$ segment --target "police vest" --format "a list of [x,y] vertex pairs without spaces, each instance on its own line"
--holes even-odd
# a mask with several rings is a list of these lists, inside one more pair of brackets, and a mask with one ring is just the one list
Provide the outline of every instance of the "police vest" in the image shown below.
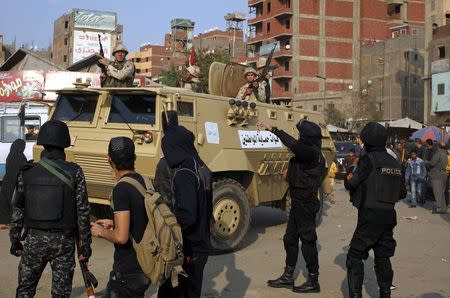
[[372,152],[368,153],[372,166],[372,170],[368,178],[365,183],[366,189],[364,208],[394,209],[394,205],[399,199],[402,180],[402,169],[400,163],[386,152]]
[[327,174],[326,161],[321,152],[319,158],[318,164],[314,167],[309,169],[302,164],[297,161],[295,157],[292,157],[289,163],[288,174],[288,179],[289,187],[293,188],[306,189],[312,189],[313,194],[316,195],[321,185]]
[[[132,87],[135,75],[135,69],[133,73],[131,76],[127,77],[122,80],[119,80],[114,77],[111,76],[107,76],[105,83],[105,87]],[[125,60],[121,62],[114,60],[111,64],[112,66],[118,70],[122,70],[124,68],[127,63],[133,63]]]
[[[34,163],[31,167],[23,170],[22,173],[24,184],[25,207],[24,210],[24,224],[29,228],[44,230],[59,230],[64,231],[76,229],[76,201],[75,192],[64,182],[37,163]],[[66,173],[72,174],[72,180],[75,181],[76,169],[75,165],[67,162],[59,160],[54,162],[58,164]]]

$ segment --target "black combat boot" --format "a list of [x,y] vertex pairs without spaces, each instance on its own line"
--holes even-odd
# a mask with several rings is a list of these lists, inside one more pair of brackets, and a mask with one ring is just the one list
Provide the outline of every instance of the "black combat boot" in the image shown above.
[[348,281],[349,297],[352,298],[362,298],[362,287],[364,278],[363,271],[362,274],[356,270],[348,269],[347,277]]
[[319,273],[310,273],[306,281],[301,285],[297,287],[294,286],[292,290],[294,291],[292,292],[303,293],[319,293],[320,291],[320,286],[318,280]]
[[282,275],[278,278],[274,280],[268,280],[267,284],[271,287],[276,288],[292,288],[294,285],[294,280],[293,275],[295,268],[295,266],[289,266],[287,264]]
[[391,296],[391,284],[393,283],[386,284],[388,283],[383,283],[379,285],[379,297],[382,298],[390,298]]

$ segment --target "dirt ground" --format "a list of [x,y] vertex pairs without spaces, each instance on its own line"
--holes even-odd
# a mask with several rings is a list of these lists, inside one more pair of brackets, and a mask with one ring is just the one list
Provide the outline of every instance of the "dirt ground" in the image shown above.
[[[210,257],[205,270],[203,289],[203,297],[299,297],[289,289],[273,289],[266,286],[266,280],[280,276],[283,267],[285,255],[282,240],[286,225],[286,216],[282,211],[265,207],[254,208],[251,228],[240,250],[233,253],[214,256]],[[392,259],[394,271],[394,283],[398,288],[393,292],[392,297],[416,297],[427,298],[450,297],[450,215],[431,215],[432,202],[427,202],[424,208],[408,208],[407,203],[402,201],[397,206],[398,225],[394,235],[397,240],[396,254]],[[345,261],[349,242],[356,224],[356,211],[351,205],[341,183],[337,183],[335,195],[336,203],[331,205],[326,201],[323,221],[318,229],[321,294],[303,295],[314,297],[346,297],[347,291],[345,269]],[[19,259],[9,255],[8,231],[0,231],[0,297],[13,297],[17,283],[17,267]],[[99,283],[98,292],[105,288],[112,263],[113,245],[101,239],[94,239],[93,252],[91,263],[91,271],[97,276]],[[378,289],[373,268],[373,254],[365,263],[364,297],[378,297]],[[40,281],[36,297],[50,297],[50,288],[51,272],[48,265]],[[85,297],[81,274],[76,267],[72,297]],[[297,284],[304,282],[305,265],[301,256],[297,268]],[[145,297],[155,297],[156,288],[151,287]]]

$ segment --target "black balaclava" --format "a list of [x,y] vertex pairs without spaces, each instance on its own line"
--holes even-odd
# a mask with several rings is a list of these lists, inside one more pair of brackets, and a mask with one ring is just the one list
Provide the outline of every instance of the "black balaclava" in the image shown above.
[[365,125],[360,134],[361,139],[367,152],[376,151],[385,151],[386,142],[388,136],[386,128],[380,124],[376,122],[370,122]]
[[300,139],[303,143],[315,145],[316,147],[321,148],[322,140],[321,128],[316,123],[306,120],[300,120],[297,124],[296,126],[300,133]]
[[[177,113],[173,111],[169,111],[169,124],[163,122],[164,136],[161,143],[161,147],[165,158],[169,167],[173,168],[179,166],[184,160],[194,158],[199,161],[198,153],[194,145],[195,138],[193,134],[183,126],[178,126]],[[163,120],[165,117],[163,115]]]

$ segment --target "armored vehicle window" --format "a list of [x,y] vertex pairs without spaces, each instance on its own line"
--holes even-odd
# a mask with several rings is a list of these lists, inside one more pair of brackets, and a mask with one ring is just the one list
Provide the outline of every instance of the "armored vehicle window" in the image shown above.
[[152,95],[139,94],[129,95],[118,94],[113,97],[112,101],[111,110],[108,119],[108,123],[121,123],[144,124],[155,124],[156,96]]
[[179,116],[195,117],[194,116],[194,111],[193,102],[188,102],[180,101],[178,102],[177,103],[177,112]]
[[98,95],[89,95],[85,94],[81,95],[69,94],[64,94],[60,96],[57,104],[53,118],[53,120],[70,121],[79,121],[92,122],[95,112],[97,103]]

